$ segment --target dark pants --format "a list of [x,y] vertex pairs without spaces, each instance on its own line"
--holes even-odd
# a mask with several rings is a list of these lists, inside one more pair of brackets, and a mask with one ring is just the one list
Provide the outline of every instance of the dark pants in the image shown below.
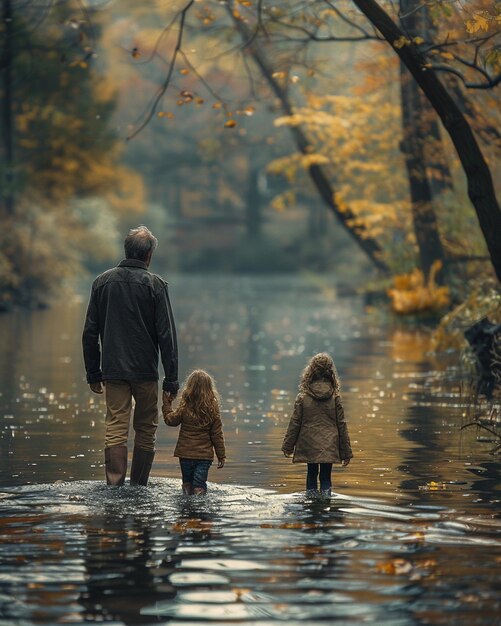
[[307,463],[307,469],[306,490],[318,490],[317,479],[319,472],[319,466],[320,468],[320,490],[326,490],[331,489],[332,484],[331,479],[332,463],[323,463],[319,464],[313,463]]
[[195,488],[201,488],[205,490],[207,489],[207,483],[208,471],[213,461],[207,460],[199,460],[193,459],[181,458],[179,459],[182,475],[182,482],[191,484]]

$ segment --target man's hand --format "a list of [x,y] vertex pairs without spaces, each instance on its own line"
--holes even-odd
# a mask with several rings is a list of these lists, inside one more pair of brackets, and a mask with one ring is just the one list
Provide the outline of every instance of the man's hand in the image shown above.
[[224,458],[222,459],[218,459],[218,461],[217,468],[220,469],[224,467],[225,463],[225,459]]
[[285,457],[289,458],[292,457],[293,453],[291,452],[289,452],[283,451]]
[[103,394],[104,391],[104,387],[105,383],[101,381],[100,382],[92,383],[89,385],[92,392],[96,393],[97,394]]
[[349,465],[350,461],[349,457],[348,459],[345,459],[341,461],[342,466],[345,467]]

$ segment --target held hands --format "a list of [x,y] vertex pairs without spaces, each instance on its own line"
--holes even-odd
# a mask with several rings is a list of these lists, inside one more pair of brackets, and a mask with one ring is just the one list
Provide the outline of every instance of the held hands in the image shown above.
[[348,459],[345,459],[341,461],[341,465],[344,467],[348,466],[350,462],[350,461],[349,457]]
[[101,381],[100,382],[92,383],[89,385],[92,392],[96,393],[97,394],[103,394],[104,390],[105,383]]
[[169,425],[168,416],[173,410],[172,403],[175,398],[175,394],[169,392],[163,391],[162,398],[162,414],[166,425]]
[[221,458],[223,459],[218,459],[217,469],[220,469],[224,467],[225,463],[225,458]]
[[163,390],[162,398],[163,404],[167,405],[172,404],[172,403],[176,397],[176,394],[170,392],[164,391]]
[[283,451],[285,457],[289,458],[293,456],[293,454],[294,453],[290,452]]
[[162,396],[162,412],[165,420],[166,414],[172,412],[172,403],[176,396],[170,392],[163,391]]

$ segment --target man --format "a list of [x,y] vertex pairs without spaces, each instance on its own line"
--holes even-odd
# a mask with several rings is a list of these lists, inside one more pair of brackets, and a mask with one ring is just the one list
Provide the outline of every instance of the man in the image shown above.
[[153,461],[158,420],[158,358],[160,350],[165,375],[163,386],[164,402],[171,402],[178,392],[178,356],[176,332],[166,282],[160,277],[147,271],[158,241],[144,225],[130,231],[124,242],[125,258],[118,266],[99,275],[93,283],[82,339],[87,380],[93,393],[106,393],[105,471],[108,485],[123,485],[127,469],[127,443],[133,397],[135,401],[133,424],[135,435],[130,480],[130,484],[146,486]]

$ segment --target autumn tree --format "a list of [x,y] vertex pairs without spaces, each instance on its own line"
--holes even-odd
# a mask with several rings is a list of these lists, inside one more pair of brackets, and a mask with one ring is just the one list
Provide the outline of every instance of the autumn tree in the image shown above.
[[[465,57],[462,51],[463,44],[457,38],[453,41],[431,41],[408,34],[395,24],[375,1],[358,0],[353,3],[369,18],[372,28],[344,16],[336,4],[326,0],[305,8],[287,3],[280,3],[268,8],[258,2],[229,2],[223,4],[230,12],[236,28],[245,34],[239,48],[245,51],[260,44],[266,43],[284,41],[284,29],[295,30],[302,44],[305,37],[313,41],[349,41],[375,39],[388,42],[398,54],[442,121],[455,146],[468,179],[470,198],[475,208],[496,272],[500,275],[499,246],[493,234],[499,230],[499,211],[488,167],[468,124],[454,100],[437,77],[439,72],[457,76],[470,88],[491,89],[499,83],[497,51],[489,41],[490,37],[475,37],[468,50],[474,50],[473,60]],[[183,36],[192,2],[187,2],[178,15],[178,35],[166,78],[158,94],[160,100],[167,90],[172,69],[183,50]],[[326,19],[324,15],[336,14],[343,24],[355,29],[354,35],[325,33]],[[473,14],[465,27],[474,32],[495,21],[495,16],[473,10]],[[216,10],[206,9],[204,23],[217,24]],[[438,239],[432,253],[441,256]],[[482,46],[487,43],[488,53]],[[439,3],[441,11],[444,4]]]
[[[434,67],[427,60],[420,48],[422,41],[408,38],[405,34],[375,0],[353,0],[354,3],[393,48],[420,87],[439,116],[456,149],[467,179],[469,197],[475,209],[481,229],[485,239],[493,267],[498,278],[501,282],[501,240],[497,234],[501,231],[501,212],[496,196],[491,173],[471,128],[456,102],[440,80]],[[488,74],[480,85],[486,88],[495,86],[500,82],[501,77]]]
[[12,21],[6,26],[3,41],[3,87],[4,103],[3,146],[3,167],[10,183],[1,208],[3,218],[9,226],[4,232],[0,256],[0,277],[3,306],[18,303],[31,305],[46,301],[52,289],[57,289],[61,281],[78,270],[85,259],[104,259],[113,253],[113,238],[116,216],[129,208],[139,212],[142,208],[142,187],[140,179],[120,164],[120,144],[108,125],[114,110],[114,95],[93,67],[95,27],[86,20],[70,6],[62,5],[47,16],[36,4],[23,6],[23,10],[13,2],[8,3]]

